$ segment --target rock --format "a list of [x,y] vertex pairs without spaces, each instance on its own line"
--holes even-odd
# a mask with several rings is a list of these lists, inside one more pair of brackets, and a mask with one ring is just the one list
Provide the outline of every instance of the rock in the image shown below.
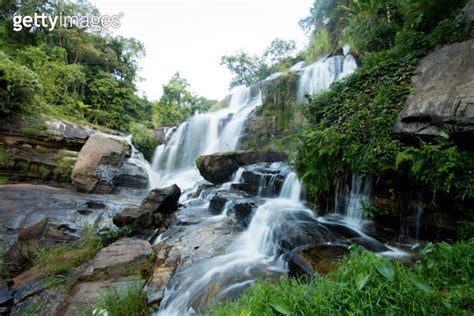
[[152,226],[155,228],[160,226],[163,222],[165,218],[176,211],[178,207],[178,201],[181,194],[181,191],[177,185],[173,185],[165,188],[156,188],[152,190],[142,202],[139,208],[127,208],[115,215],[113,221],[116,226],[121,227],[129,225],[135,228],[149,228]]
[[460,20],[466,25],[467,29],[471,31],[471,35],[472,33],[474,36],[474,1],[472,0],[471,1],[470,0],[466,6],[465,6],[460,15]]
[[237,202],[230,208],[227,214],[228,215],[234,215],[237,221],[241,223],[246,227],[247,227],[251,220],[252,215],[253,211],[257,206],[255,203],[251,202]]
[[31,263],[31,261],[36,255],[39,249],[46,247],[53,247],[59,244],[76,240],[79,236],[77,226],[70,222],[47,218],[25,228],[20,228],[18,231],[18,237],[14,244],[6,252],[4,256],[4,261],[10,273],[18,273]]
[[324,274],[334,271],[338,260],[350,253],[346,245],[330,244],[319,244],[311,246],[305,246],[297,248],[284,256],[288,263],[290,276],[298,277],[307,276],[312,277],[315,273]]
[[209,155],[201,156],[197,158],[196,163],[201,175],[207,180],[215,184],[220,184],[230,180],[233,173],[240,167],[246,165],[254,164],[262,162],[275,162],[282,161],[287,159],[287,155],[283,153],[272,151],[233,151],[235,152],[220,153]]
[[224,209],[225,205],[229,200],[229,198],[224,196],[223,194],[217,193],[218,194],[214,195],[210,201],[209,208],[209,210],[212,214],[217,215],[221,213]]
[[359,237],[348,239],[351,243],[359,245],[370,251],[375,252],[380,252],[389,251],[389,247],[388,249],[384,244],[377,240],[376,239],[360,237]]
[[115,289],[116,290],[121,291],[137,284],[138,281],[132,277],[127,277],[125,278],[121,278],[109,280],[101,281],[80,283],[74,286],[58,315],[80,315],[92,308],[100,301],[101,296],[109,290]]
[[128,146],[125,141],[109,138],[102,135],[96,134],[90,137],[79,153],[78,158],[74,166],[72,173],[72,180],[79,191],[88,193],[92,192],[101,193],[109,193],[113,191],[115,187],[114,181],[115,172],[114,168],[121,164],[128,151]]
[[178,206],[178,201],[181,194],[180,188],[175,184],[164,188],[156,188],[149,192],[148,196],[144,199],[140,207],[144,211],[148,211],[154,213],[160,213],[164,215],[169,215],[176,211]]
[[153,223],[154,219],[153,217],[153,213],[149,212],[144,212],[139,209],[141,208],[125,208],[124,210],[114,216],[113,222],[116,226],[121,227],[129,225],[136,228],[146,228],[150,227]]
[[125,187],[141,189],[142,188],[146,188],[148,184],[148,176],[145,170],[141,167],[128,162],[124,162],[121,168],[119,169],[117,174],[114,179],[114,184],[120,187]]
[[103,278],[104,277],[117,277],[129,275],[134,272],[139,271],[141,266],[149,262],[149,256],[152,255],[152,246],[146,241],[133,238],[124,238],[113,243],[99,251],[96,256],[87,266],[82,276],[83,278],[88,279],[95,277]]
[[399,115],[394,128],[396,133],[401,137],[409,140],[418,137],[429,139],[439,136],[449,136],[459,143],[470,147],[474,146],[474,39],[459,43],[455,43],[439,49],[422,59],[416,70],[416,74],[412,79],[414,91],[408,98],[404,109]]

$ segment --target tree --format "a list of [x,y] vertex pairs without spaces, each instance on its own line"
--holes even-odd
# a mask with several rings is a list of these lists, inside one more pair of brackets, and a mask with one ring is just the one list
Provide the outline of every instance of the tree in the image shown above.
[[269,58],[272,66],[282,62],[293,56],[296,50],[296,43],[292,40],[287,41],[279,38],[277,38],[272,41],[270,45],[266,50],[263,55],[265,58]]
[[271,74],[271,70],[269,68],[265,63],[263,59],[256,56],[251,56],[244,52],[242,52],[236,55],[222,56],[220,64],[225,65],[232,74],[234,75],[230,84],[231,88],[242,85],[249,86],[255,84],[264,79]]

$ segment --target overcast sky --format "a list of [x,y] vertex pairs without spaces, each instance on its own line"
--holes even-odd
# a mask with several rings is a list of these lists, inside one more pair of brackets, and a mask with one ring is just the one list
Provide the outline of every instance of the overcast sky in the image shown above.
[[306,41],[305,35],[298,25],[299,20],[307,15],[314,0],[288,0],[284,1],[256,0],[184,0],[180,1],[164,0],[90,0],[98,7],[102,14],[115,15],[122,11],[125,15],[121,20],[121,27],[112,33],[129,37],[134,37],[144,43],[147,56],[140,61],[140,75],[144,81],[139,83],[140,89],[151,99],[158,99],[161,95],[162,86],[177,71],[190,82],[192,91],[207,98],[222,99],[227,93],[231,76],[225,66],[219,65],[221,56],[238,53],[243,50],[255,54],[260,54],[274,38],[293,39],[302,47]]

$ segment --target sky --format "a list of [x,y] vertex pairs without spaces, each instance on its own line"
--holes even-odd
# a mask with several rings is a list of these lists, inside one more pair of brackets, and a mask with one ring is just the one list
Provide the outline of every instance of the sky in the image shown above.
[[136,38],[145,45],[146,55],[139,63],[140,68],[139,75],[143,80],[138,83],[139,89],[151,100],[159,99],[162,93],[162,86],[178,71],[190,84],[192,92],[211,99],[222,100],[229,92],[228,87],[232,76],[225,66],[219,64],[221,56],[234,54],[244,51],[254,54],[261,54],[274,38],[278,37],[287,40],[295,40],[300,48],[306,44],[306,36],[297,22],[308,15],[313,0],[175,0],[90,0],[100,10],[101,14],[116,15],[122,12],[121,28],[112,30],[112,34]]

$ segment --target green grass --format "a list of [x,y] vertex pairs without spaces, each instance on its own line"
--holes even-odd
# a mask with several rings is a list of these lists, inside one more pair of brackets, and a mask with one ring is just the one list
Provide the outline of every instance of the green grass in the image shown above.
[[87,228],[83,235],[83,236],[74,243],[61,245],[51,248],[44,248],[39,251],[38,255],[33,262],[34,266],[38,266],[45,274],[52,275],[62,274],[68,272],[72,269],[79,267],[80,265],[89,261],[94,258],[97,253],[102,247],[102,243],[99,238],[93,235],[92,229]]
[[314,278],[311,282],[305,283],[292,279],[276,283],[265,281],[258,281],[255,287],[246,292],[239,301],[216,307],[212,312],[212,315],[338,315],[468,315],[465,305],[474,303],[474,242],[472,241],[452,245],[444,243],[434,245],[430,244],[422,250],[422,260],[418,261],[414,267],[408,268],[397,262],[393,262],[357,248],[353,250],[350,256],[342,261],[337,271],[327,275]]
[[101,300],[97,308],[93,312],[94,315],[123,316],[137,316],[148,315],[147,295],[144,289],[144,282],[142,279],[138,279],[124,289],[109,289],[102,295]]

